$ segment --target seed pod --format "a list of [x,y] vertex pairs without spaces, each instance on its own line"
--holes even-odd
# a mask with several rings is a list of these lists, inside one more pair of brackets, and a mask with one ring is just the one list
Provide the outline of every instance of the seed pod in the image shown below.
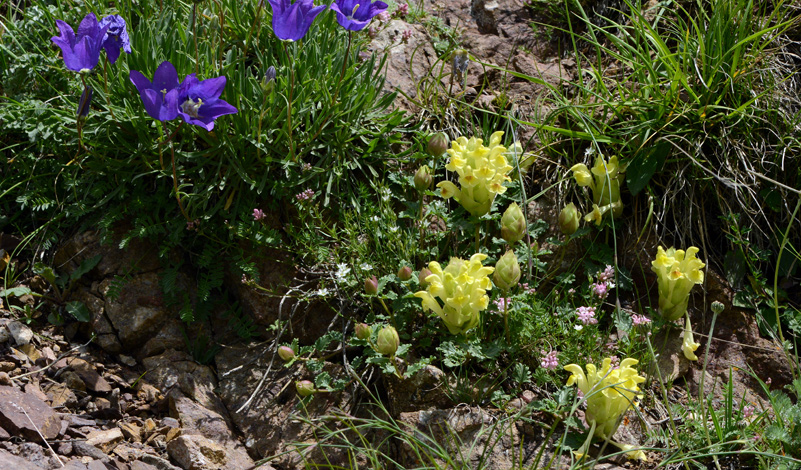
[[404,266],[399,269],[399,270],[397,274],[398,278],[402,281],[408,281],[412,276],[412,271],[410,267],[408,266]]
[[355,334],[358,339],[363,340],[367,340],[371,336],[372,330],[370,326],[364,323],[359,323],[355,328]]
[[307,380],[301,381],[296,381],[296,388],[297,392],[301,397],[305,397],[309,396],[313,394],[317,391],[314,385],[311,381]]
[[429,140],[427,144],[426,150],[428,154],[434,157],[438,157],[442,155],[447,151],[449,144],[449,140],[447,136],[443,133],[437,133],[432,136]]
[[415,188],[418,192],[422,192],[430,188],[433,180],[428,166],[422,165],[416,172],[413,179],[414,184]]
[[567,235],[571,235],[576,232],[579,226],[580,219],[580,215],[574,203],[570,203],[561,210],[558,219],[559,227],[563,234]]
[[365,292],[369,295],[376,295],[378,292],[378,280],[376,276],[372,276],[372,277],[365,280],[364,285]]
[[497,287],[505,291],[509,290],[517,285],[521,276],[521,273],[518,260],[514,252],[509,250],[499,260],[496,264],[494,273],[493,274],[493,281]]
[[293,349],[291,347],[287,346],[281,346],[278,350],[278,354],[280,358],[286,362],[288,362],[294,358],[295,357],[295,353]]
[[525,236],[525,218],[521,209],[515,201],[508,206],[501,219],[501,237],[511,245],[520,240]]
[[388,326],[382,329],[378,334],[375,349],[378,353],[389,356],[394,355],[398,348],[400,343],[397,331],[394,327]]

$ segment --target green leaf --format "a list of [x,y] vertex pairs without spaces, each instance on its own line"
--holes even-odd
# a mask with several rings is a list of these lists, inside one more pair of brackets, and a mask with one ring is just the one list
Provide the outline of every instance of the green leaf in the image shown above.
[[103,256],[99,254],[91,258],[86,259],[80,264],[76,270],[71,273],[70,277],[70,281],[74,281],[78,279],[91,270],[99,263]]
[[0,296],[1,295],[5,297],[10,296],[22,297],[20,296],[32,294],[32,291],[28,287],[22,286],[4,290],[0,292]]
[[91,313],[85,305],[85,304],[79,301],[71,301],[66,303],[65,308],[68,313],[79,322],[89,322],[91,319]]
[[34,273],[39,275],[49,282],[52,286],[56,287],[56,276],[54,270],[50,267],[43,263],[39,262],[34,264],[33,269]]
[[640,155],[635,156],[626,168],[626,180],[627,186],[632,195],[638,194],[648,183],[656,171],[662,167],[670,151],[671,145],[663,141],[651,146],[645,148]]

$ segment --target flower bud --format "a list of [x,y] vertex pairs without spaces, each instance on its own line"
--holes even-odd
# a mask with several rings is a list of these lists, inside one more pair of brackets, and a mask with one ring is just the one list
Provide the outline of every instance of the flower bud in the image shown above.
[[567,235],[571,235],[577,231],[580,221],[580,215],[574,203],[570,203],[561,210],[558,219],[559,227],[563,234]]
[[358,339],[363,340],[367,340],[371,336],[372,330],[370,326],[364,323],[358,323],[355,328],[355,334]]
[[422,288],[426,288],[428,284],[425,279],[430,275],[433,273],[426,267],[425,267],[421,269],[419,273],[418,278],[419,283]]
[[413,179],[415,188],[418,192],[422,192],[428,189],[431,185],[433,180],[428,166],[422,165],[416,172]]
[[525,236],[526,227],[525,218],[521,209],[515,201],[508,206],[501,219],[501,237],[511,245],[520,240]]
[[711,308],[714,314],[721,314],[724,309],[724,304],[718,301],[714,301],[711,305]]
[[81,95],[76,113],[79,118],[86,118],[89,113],[92,100],[93,92],[92,87],[87,85],[84,89]]
[[375,349],[378,353],[389,356],[393,356],[399,347],[400,342],[397,330],[394,327],[388,326],[382,329],[378,334]]
[[275,82],[276,74],[276,70],[274,66],[270,66],[266,71],[263,78],[262,83],[262,87],[265,93],[269,94],[273,91]]
[[402,266],[404,267],[400,268],[397,274],[398,278],[402,281],[408,281],[412,276],[412,269],[408,266]]
[[443,133],[437,133],[430,138],[427,144],[426,152],[430,155],[436,157],[443,155],[447,151],[449,144],[449,140],[447,136]]
[[296,381],[296,388],[297,392],[301,397],[305,397],[309,396],[313,394],[317,391],[314,385],[311,381],[307,380],[301,381]]
[[513,251],[509,250],[499,260],[496,264],[494,273],[493,274],[493,280],[496,286],[502,290],[507,291],[517,285],[521,276],[521,273],[517,257]]
[[278,354],[280,358],[286,362],[288,362],[294,358],[295,357],[295,353],[293,349],[291,347],[287,346],[281,346],[278,350]]
[[365,280],[364,285],[365,292],[369,295],[376,295],[378,292],[378,280],[376,276],[372,276],[372,277]]

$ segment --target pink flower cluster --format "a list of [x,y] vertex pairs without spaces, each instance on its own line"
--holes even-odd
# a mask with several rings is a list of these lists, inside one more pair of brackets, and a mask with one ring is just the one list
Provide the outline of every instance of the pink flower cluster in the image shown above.
[[406,3],[398,3],[397,8],[394,13],[399,17],[403,17],[407,15],[409,11],[409,5]]
[[402,32],[402,36],[401,41],[406,44],[411,37],[412,35],[412,31],[411,29],[407,29]]
[[649,324],[652,321],[647,317],[643,315],[635,314],[631,316],[631,317],[634,328],[635,327]]
[[536,292],[536,289],[534,287],[530,287],[528,283],[522,283],[521,286],[523,289],[525,293],[532,295]]
[[541,351],[542,356],[541,359],[541,367],[550,370],[555,370],[558,366],[558,357],[559,351],[553,350],[547,353],[545,351]]
[[496,307],[500,313],[504,313],[507,309],[511,308],[511,298],[504,298],[502,297],[495,300],[494,303]]
[[314,195],[314,191],[310,189],[306,189],[306,190],[295,195],[296,199],[301,202],[310,200]]
[[598,278],[599,282],[611,283],[614,279],[615,272],[614,267],[610,265],[606,265],[605,270],[598,274]]
[[580,322],[585,325],[594,324],[599,323],[595,317],[595,307],[579,307],[576,311],[576,313]]
[[605,283],[595,283],[591,284],[590,288],[592,293],[596,296],[601,299],[605,299],[608,294],[609,284]]
[[259,221],[263,220],[266,216],[264,212],[260,209],[256,208],[253,211],[253,216],[254,220]]

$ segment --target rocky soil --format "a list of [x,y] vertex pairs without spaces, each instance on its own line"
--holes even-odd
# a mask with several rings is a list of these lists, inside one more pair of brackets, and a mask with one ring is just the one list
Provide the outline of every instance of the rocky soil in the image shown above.
[[[424,433],[461,448],[453,451],[476,464],[481,460],[489,468],[511,468],[514,462],[531,465],[541,449],[547,459],[553,449],[542,428],[507,419],[507,411],[526,413],[526,404],[539,396],[529,390],[510,402],[507,410],[490,410],[451,402],[438,390],[446,373],[429,366],[407,382],[383,377],[372,382],[383,394],[387,410],[370,409],[365,390],[355,386],[337,394],[317,395],[302,409],[293,382],[305,378],[297,369],[283,368],[272,341],[241,343],[224,318],[194,325],[189,332],[162,297],[159,281],[162,274],[155,247],[138,241],[121,250],[114,244],[102,245],[95,232],[85,232],[65,241],[53,260],[58,272],[71,272],[84,260],[100,255],[102,260],[82,280],[70,299],[82,301],[91,312],[91,322],[52,327],[41,318],[28,326],[10,306],[0,304],[0,470],[52,469],[185,470],[249,469],[261,462],[264,469],[298,469],[306,459],[350,468],[354,457],[364,469],[366,456],[351,456],[335,449],[324,450],[311,419],[334,415],[356,418],[378,413],[409,432]],[[494,106],[505,82],[513,108],[525,119],[542,85],[502,74],[489,63],[556,84],[574,72],[569,63],[539,58],[529,10],[518,0],[456,0],[428,5],[429,11],[457,30],[462,44],[479,62],[471,62],[453,91],[488,107]],[[751,367],[762,380],[771,379],[774,387],[781,387],[790,377],[784,356],[768,341],[761,337],[752,316],[731,306],[732,293],[715,274],[710,272],[706,296],[694,299],[694,311],[703,313],[714,299],[727,305],[716,326],[707,383],[722,384],[734,365],[738,398],[760,400],[755,384],[744,371]],[[323,304],[301,303],[280,296],[305,281],[281,252],[262,252],[262,283],[279,295],[267,296],[228,274],[225,285],[262,330],[279,319],[290,319],[291,335],[308,344],[329,328],[348,329],[349,325]],[[394,20],[374,41],[376,50],[389,48],[387,87],[397,87],[406,93],[397,104],[414,113],[424,113],[413,101],[426,98],[419,85],[429,82],[448,90],[452,63],[438,57],[423,27]],[[701,374],[683,358],[676,344],[669,343],[660,365],[663,375],[675,381],[685,377],[692,394]],[[189,353],[186,339],[205,335],[223,347],[208,365],[198,364]],[[657,410],[644,413],[644,422],[622,427],[622,440],[636,443],[644,427],[663,425],[666,417]],[[405,468],[419,462],[415,449],[394,439],[385,450]],[[47,295],[48,285],[39,277],[24,280],[32,290]],[[699,313],[693,319],[697,331],[708,331],[710,319]],[[176,281],[191,295],[192,273],[185,273]],[[36,304],[31,296],[6,298],[17,306]],[[547,219],[555,211],[533,206],[531,212]],[[634,272],[651,272],[633,268],[642,258],[632,254],[626,261]],[[415,32],[407,43],[399,43],[400,34],[409,28]],[[688,386],[674,387],[674,398],[680,401]],[[343,374],[342,366],[331,364],[331,372]],[[532,131],[521,131],[524,142]]]

